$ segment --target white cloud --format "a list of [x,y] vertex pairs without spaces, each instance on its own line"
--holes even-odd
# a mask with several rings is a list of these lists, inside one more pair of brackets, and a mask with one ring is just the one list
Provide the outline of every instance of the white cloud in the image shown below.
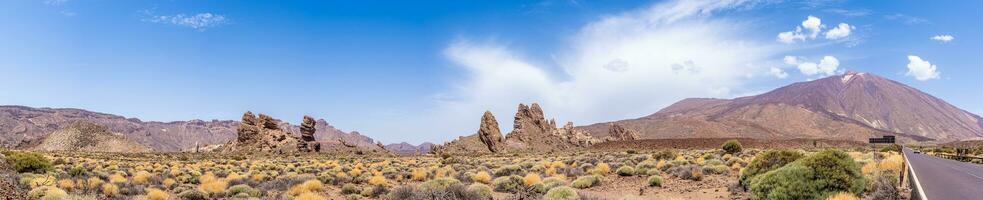
[[801,27],[797,27],[794,31],[782,32],[777,36],[777,40],[783,43],[791,44],[796,42],[796,40],[803,41],[807,38],[806,37],[801,31]]
[[[448,59],[469,73],[455,82],[456,88],[438,95],[444,97],[439,103],[433,118],[439,118],[440,133],[473,134],[481,112],[490,110],[499,117],[503,129],[509,129],[511,121],[508,116],[514,114],[518,103],[540,102],[549,117],[557,117],[558,122],[572,121],[579,125],[644,116],[684,98],[697,97],[732,97],[734,93],[747,92],[742,88],[754,78],[770,78],[776,73],[764,64],[772,61],[780,47],[769,46],[766,41],[750,41],[746,31],[750,25],[739,21],[712,17],[715,11],[739,8],[748,5],[743,1],[672,1],[654,5],[646,9],[611,15],[585,25],[558,51],[549,53],[556,58],[537,59],[524,57],[511,48],[495,42],[480,42],[464,39],[453,42],[444,52]],[[555,63],[542,63],[537,60],[549,60]]]
[[834,75],[842,71],[838,69],[840,64],[838,59],[833,56],[825,56],[821,59],[819,63],[804,61],[803,59],[793,56],[785,56],[783,60],[785,64],[790,65],[796,66],[803,75],[809,76],[818,75],[825,76],[829,76]]
[[908,55],[909,63],[907,64],[908,72],[904,75],[914,77],[916,80],[923,81],[934,79],[938,79],[940,76],[940,72],[938,72],[937,67],[929,62],[920,58],[920,57],[912,55]]
[[953,40],[954,38],[953,36],[949,35],[937,35],[932,37],[929,39],[934,40],[943,43],[947,43]]
[[[826,26],[822,22],[820,18],[810,15],[803,22],[792,31],[780,32],[777,36],[777,41],[788,44],[792,44],[800,41],[804,41],[816,38]],[[825,32],[825,38],[833,40],[848,37],[851,33],[856,28],[846,23],[841,23],[829,31]],[[854,44],[850,46],[856,45]]]
[[[160,15],[152,16],[148,19],[143,20],[149,22],[165,24],[170,24],[189,27],[200,31],[208,28],[217,26],[229,23],[226,17],[222,15],[210,13],[205,13],[200,13],[192,15],[181,14],[173,15]],[[144,11],[148,14],[149,14],[149,11]]]
[[799,64],[799,58],[794,56],[785,56],[784,59],[783,59],[786,64],[791,65],[795,65]]
[[843,38],[849,36],[851,32],[855,27],[845,23],[840,23],[838,26],[826,32],[825,35],[826,39],[836,39]]
[[820,33],[822,28],[824,27],[821,21],[822,20],[817,17],[809,15],[806,20],[802,22],[801,26],[808,30],[810,30],[810,33],[809,38],[816,38],[816,36]]
[[771,67],[769,73],[774,76],[780,79],[784,79],[788,77],[788,74],[783,70],[781,68]]

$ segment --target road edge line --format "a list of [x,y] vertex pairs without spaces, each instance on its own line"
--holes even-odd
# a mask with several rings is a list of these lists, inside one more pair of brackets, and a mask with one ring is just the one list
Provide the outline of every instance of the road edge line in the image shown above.
[[[919,192],[919,196],[921,200],[929,200],[926,196],[925,191],[922,187],[915,172],[913,165],[911,163],[908,158],[910,156],[905,155],[904,158],[905,158],[905,162],[908,163],[908,167],[910,172],[912,176],[911,179],[915,181],[914,182],[917,188],[916,188]],[[903,150],[902,149],[902,154],[905,154]]]

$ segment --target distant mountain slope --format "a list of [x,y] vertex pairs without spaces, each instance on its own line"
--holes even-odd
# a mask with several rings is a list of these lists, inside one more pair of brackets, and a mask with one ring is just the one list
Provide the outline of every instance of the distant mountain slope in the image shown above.
[[[638,130],[644,138],[740,137],[759,138],[812,138],[843,139],[864,141],[869,137],[884,135],[898,135],[907,139],[922,140],[930,139],[948,141],[979,137],[983,136],[983,118],[955,107],[942,100],[900,83],[867,73],[849,72],[845,74],[812,81],[795,83],[760,95],[731,99],[685,99],[646,117],[619,121],[628,127]],[[583,127],[596,136],[605,135],[608,128],[606,122]]]
[[36,146],[31,149],[46,151],[74,151],[97,152],[148,152],[152,150],[148,147],[130,140],[124,136],[109,132],[104,126],[85,121],[78,121],[65,128],[55,131],[46,137]]
[[[36,108],[21,106],[0,106],[0,146],[8,148],[25,148],[36,144],[46,136],[57,130],[65,128],[77,121],[83,120],[105,126],[110,132],[119,133],[132,140],[158,151],[173,152],[194,148],[196,144],[201,146],[224,143],[236,137],[236,129],[240,122],[232,120],[213,120],[209,121],[197,120],[166,122],[145,122],[135,118],[125,118],[121,116],[69,108]],[[333,127],[323,120],[318,120],[315,138],[319,141],[330,143],[339,143],[338,138],[361,146],[375,146],[375,140],[355,132],[346,133]],[[299,126],[280,121],[280,126],[292,133],[299,135]]]
[[385,149],[386,149],[396,154],[401,155],[413,155],[428,154],[433,146],[433,144],[428,142],[421,143],[420,145],[414,145],[404,142],[400,143],[385,145]]

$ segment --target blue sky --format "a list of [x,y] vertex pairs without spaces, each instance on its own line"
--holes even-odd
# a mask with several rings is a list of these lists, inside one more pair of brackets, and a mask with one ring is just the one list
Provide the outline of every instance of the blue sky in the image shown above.
[[245,111],[262,112],[295,123],[305,114],[324,119],[344,131],[356,130],[384,142],[441,142],[475,132],[482,112],[492,110],[506,131],[511,129],[511,118],[518,103],[540,102],[549,117],[579,125],[644,116],[685,97],[729,98],[760,93],[784,85],[855,70],[874,73],[913,86],[971,112],[983,114],[981,87],[983,32],[979,22],[983,1],[764,1],[742,0],[712,1],[429,1],[418,2],[360,1],[118,1],[44,0],[40,1],[0,1],[0,104],[42,107],[72,107],[156,121],[199,119],[236,119]]

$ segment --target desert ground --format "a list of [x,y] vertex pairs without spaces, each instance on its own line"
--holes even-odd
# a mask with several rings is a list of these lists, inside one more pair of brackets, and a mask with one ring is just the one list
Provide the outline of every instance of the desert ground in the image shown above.
[[[595,148],[564,153],[534,154],[492,154],[467,156],[441,155],[394,156],[390,155],[260,154],[176,153],[101,153],[5,151],[4,178],[15,184],[4,189],[10,199],[311,199],[706,199],[865,198],[869,199],[904,198],[896,181],[903,162],[896,150],[859,145],[827,146],[832,141],[814,142],[787,142],[780,146],[756,140],[702,140],[685,140],[650,141],[653,148],[614,150],[617,144],[599,144]],[[794,180],[779,179],[784,166],[815,167],[812,172],[839,174],[833,184],[820,188],[786,188],[767,184],[795,184]],[[781,195],[769,192],[789,189],[796,192]],[[18,191],[25,192],[23,197],[10,196]],[[686,146],[671,147],[682,142],[688,142]],[[656,143],[665,143],[667,148],[659,148]]]

